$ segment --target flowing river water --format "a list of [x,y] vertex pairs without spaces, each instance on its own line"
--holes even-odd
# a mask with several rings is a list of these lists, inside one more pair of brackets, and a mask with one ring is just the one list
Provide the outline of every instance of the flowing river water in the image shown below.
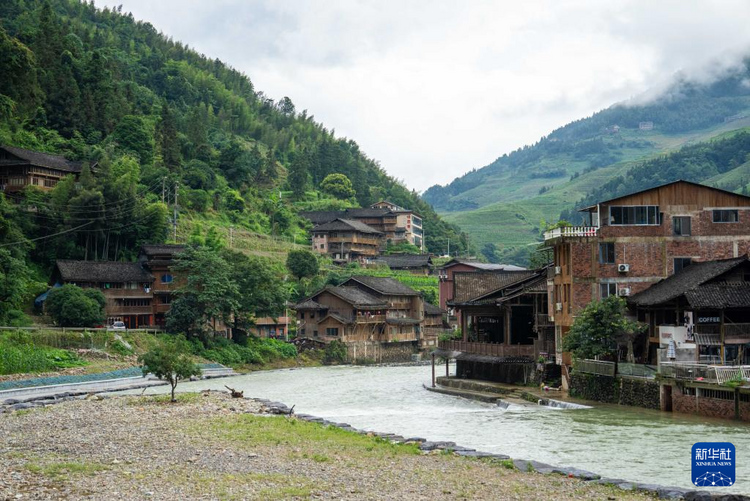
[[[522,459],[531,459],[559,466],[571,466],[595,472],[603,476],[641,482],[690,488],[691,447],[696,442],[733,442],[737,452],[737,476],[735,486],[715,491],[750,493],[750,428],[747,424],[622,406],[598,405],[591,409],[567,410],[533,406],[511,406],[507,409],[492,405],[427,391],[421,385],[430,383],[431,371],[430,366],[338,366],[257,372],[227,379],[209,380],[180,384],[177,391],[196,391],[204,389],[224,389],[225,384],[244,391],[246,396],[264,398],[295,406],[295,412],[310,414],[359,428],[433,440],[453,441],[460,445]],[[165,392],[165,386],[148,389],[148,393]]]

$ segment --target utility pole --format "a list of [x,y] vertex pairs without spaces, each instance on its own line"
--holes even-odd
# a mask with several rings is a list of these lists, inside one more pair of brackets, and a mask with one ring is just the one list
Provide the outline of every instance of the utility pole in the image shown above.
[[450,239],[448,239],[448,257],[450,257]]
[[162,182],[162,203],[166,202],[165,201],[165,187],[166,177],[163,177]]
[[176,243],[177,241],[177,226],[178,204],[177,200],[178,190],[178,182],[175,182],[174,202],[173,209],[173,238]]
[[230,225],[229,230],[229,247],[232,248],[233,248],[233,231],[234,227]]

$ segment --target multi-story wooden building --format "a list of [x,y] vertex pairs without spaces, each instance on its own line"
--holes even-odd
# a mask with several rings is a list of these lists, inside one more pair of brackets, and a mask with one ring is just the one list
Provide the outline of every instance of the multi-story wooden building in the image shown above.
[[142,267],[150,272],[154,278],[152,290],[153,296],[153,312],[155,325],[163,327],[166,322],[165,316],[171,307],[175,290],[185,282],[173,270],[174,262],[177,255],[185,250],[185,245],[160,244],[156,245],[142,245],[138,260]]
[[127,328],[165,326],[165,315],[170,309],[174,291],[181,282],[172,270],[175,256],[184,250],[184,245],[143,245],[138,261],[134,262],[57,260],[51,283],[72,284],[87,288],[99,288],[106,297],[105,313],[108,326],[116,321],[123,321]]
[[407,241],[424,250],[424,236],[422,218],[412,211],[397,206],[388,202],[380,202],[369,208],[352,208],[340,211],[319,211],[301,212],[300,215],[313,223],[316,227],[333,221],[337,219],[353,220],[367,225],[384,234],[381,246],[382,251],[388,243],[397,243]]
[[358,262],[364,264],[372,262],[379,254],[383,239],[383,233],[359,221],[346,219],[337,219],[318,225],[312,231],[312,248],[314,252],[329,255],[335,262]]
[[439,355],[445,358],[455,358],[457,362],[457,376],[508,382],[522,381],[528,373],[529,367],[541,355],[546,359],[554,354],[554,334],[547,313],[546,269],[539,270],[458,272],[454,276],[455,295],[448,305],[460,312],[462,339],[439,341]]
[[298,337],[315,339],[326,343],[336,339],[345,342],[372,341],[384,343],[399,342],[417,342],[421,340],[422,330],[425,319],[425,306],[421,295],[416,291],[391,278],[360,276],[355,276],[337,287],[326,287],[293,307],[297,314],[298,323],[297,328]]
[[460,325],[460,313],[456,311],[448,305],[449,301],[453,300],[455,291],[454,278],[454,273],[461,273],[485,271],[521,271],[525,269],[514,265],[484,263],[472,260],[466,259],[455,258],[446,263],[438,270],[439,282],[439,306],[444,309],[447,309],[449,323],[454,326]]
[[152,289],[154,277],[137,262],[91,261],[57,260],[52,283],[73,284],[83,288],[96,288],[101,290],[106,299],[105,311],[107,326],[116,321],[123,321],[127,328],[133,328],[154,326],[153,293]]
[[[686,181],[677,181],[660,186],[601,202],[581,210],[588,214],[588,224],[584,226],[563,227],[547,231],[544,236],[545,243],[554,249],[554,263],[548,279],[550,313],[554,318],[558,363],[570,364],[570,357],[560,352],[562,338],[572,325],[578,312],[590,302],[615,294],[625,297],[642,291],[694,262],[743,256],[750,251],[750,197]],[[658,339],[652,339],[649,348],[639,356],[642,362],[655,361]]]
[[0,190],[9,193],[21,191],[28,186],[33,186],[43,190],[50,190],[64,177],[70,175],[78,176],[82,169],[83,164],[80,162],[68,160],[62,156],[39,152],[8,146],[0,146]]

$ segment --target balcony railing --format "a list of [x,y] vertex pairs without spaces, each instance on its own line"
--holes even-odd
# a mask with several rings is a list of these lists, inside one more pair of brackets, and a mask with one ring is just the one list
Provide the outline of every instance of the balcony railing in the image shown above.
[[741,379],[745,381],[750,381],[750,366],[742,365],[744,366],[694,364],[674,362],[662,363],[659,367],[660,374],[664,377],[679,380],[696,381],[720,384],[736,379]]
[[439,348],[444,350],[455,351],[459,351],[465,353],[498,357],[524,357],[533,358],[535,355],[535,345],[508,345],[495,343],[466,342],[458,340],[447,340],[445,341],[439,341]]
[[550,320],[550,316],[547,314],[543,314],[540,313],[536,314],[536,326],[539,328],[549,327],[553,326],[553,322],[551,321]]
[[544,233],[544,241],[565,237],[596,237],[599,228],[595,226],[569,226],[565,227],[555,228]]

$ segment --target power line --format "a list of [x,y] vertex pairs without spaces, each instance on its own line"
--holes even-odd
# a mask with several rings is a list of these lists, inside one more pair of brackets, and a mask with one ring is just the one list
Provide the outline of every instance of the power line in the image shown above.
[[74,228],[56,233],[51,235],[47,235],[39,237],[32,239],[27,239],[10,243],[0,244],[0,247],[4,247],[14,245],[22,244],[41,240],[51,238],[57,236],[75,231],[83,227],[93,223],[93,221],[89,222]]

